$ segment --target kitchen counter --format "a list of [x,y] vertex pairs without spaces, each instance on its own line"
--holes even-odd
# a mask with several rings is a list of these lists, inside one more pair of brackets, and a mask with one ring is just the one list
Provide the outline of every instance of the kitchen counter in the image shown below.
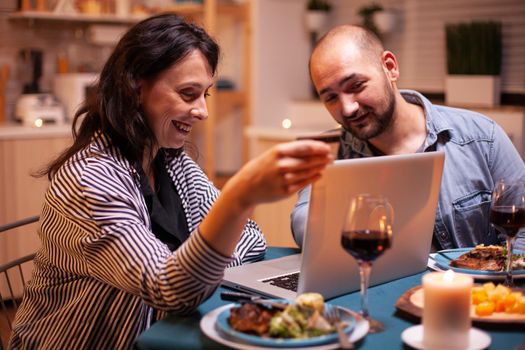
[[71,124],[53,125],[47,125],[39,128],[35,127],[23,126],[17,123],[12,122],[10,123],[6,123],[0,124],[0,140],[21,139],[35,139],[45,137],[45,138],[56,137],[66,137],[71,136]]

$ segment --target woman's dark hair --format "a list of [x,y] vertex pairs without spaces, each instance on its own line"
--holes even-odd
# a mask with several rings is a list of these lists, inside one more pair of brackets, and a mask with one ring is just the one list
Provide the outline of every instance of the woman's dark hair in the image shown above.
[[[201,27],[187,22],[177,15],[168,13],[148,18],[134,25],[121,39],[106,63],[92,94],[75,114],[72,127],[74,143],[36,175],[39,176],[47,175],[50,180],[61,166],[72,156],[91,142],[92,136],[98,131],[108,136],[112,144],[119,148],[125,157],[132,162],[142,161],[144,149],[151,149],[156,142],[154,134],[148,125],[141,110],[139,95],[139,81],[153,79],[161,72],[175,64],[195,50],[199,50],[207,60],[214,75],[216,71],[220,52],[219,46]],[[81,124],[77,132],[76,125],[81,119]]]

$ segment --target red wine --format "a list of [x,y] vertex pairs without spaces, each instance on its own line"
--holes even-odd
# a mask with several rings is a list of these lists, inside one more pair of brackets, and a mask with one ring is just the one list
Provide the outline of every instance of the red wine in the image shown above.
[[498,228],[503,230],[508,236],[512,237],[516,236],[520,228],[525,227],[525,208],[513,208],[509,206],[502,206],[500,207],[492,208],[491,210],[490,219],[491,223]]
[[389,235],[385,232],[373,230],[358,230],[356,231],[347,231],[342,233],[341,243],[344,249],[355,258],[359,260],[372,261],[378,257],[387,249],[391,247],[391,241]]

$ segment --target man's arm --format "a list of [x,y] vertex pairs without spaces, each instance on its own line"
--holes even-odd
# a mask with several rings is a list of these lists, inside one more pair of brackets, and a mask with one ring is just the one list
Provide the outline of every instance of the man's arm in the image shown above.
[[302,247],[303,239],[305,231],[308,212],[310,194],[311,190],[311,185],[306,187],[299,192],[299,197],[297,202],[291,215],[291,228],[294,239],[297,244],[300,248]]

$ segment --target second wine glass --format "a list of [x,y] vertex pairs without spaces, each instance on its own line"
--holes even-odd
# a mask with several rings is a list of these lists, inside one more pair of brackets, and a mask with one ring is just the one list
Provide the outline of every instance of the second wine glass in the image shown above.
[[505,267],[506,275],[504,283],[506,286],[513,287],[512,269],[513,251],[513,242],[520,229],[525,228],[525,181],[508,181],[501,179],[496,184],[493,190],[490,217],[490,222],[499,232],[505,235],[506,239],[506,262]]
[[373,333],[383,332],[385,326],[380,322],[370,317],[368,309],[368,299],[367,292],[369,284],[369,279],[373,261],[381,255],[386,249],[390,248],[392,240],[392,235],[393,211],[392,207],[385,197],[378,195],[361,194],[350,199],[350,200],[342,230],[341,243],[344,249],[357,260],[360,271],[360,279],[361,313],[369,322],[370,327],[368,332]]

